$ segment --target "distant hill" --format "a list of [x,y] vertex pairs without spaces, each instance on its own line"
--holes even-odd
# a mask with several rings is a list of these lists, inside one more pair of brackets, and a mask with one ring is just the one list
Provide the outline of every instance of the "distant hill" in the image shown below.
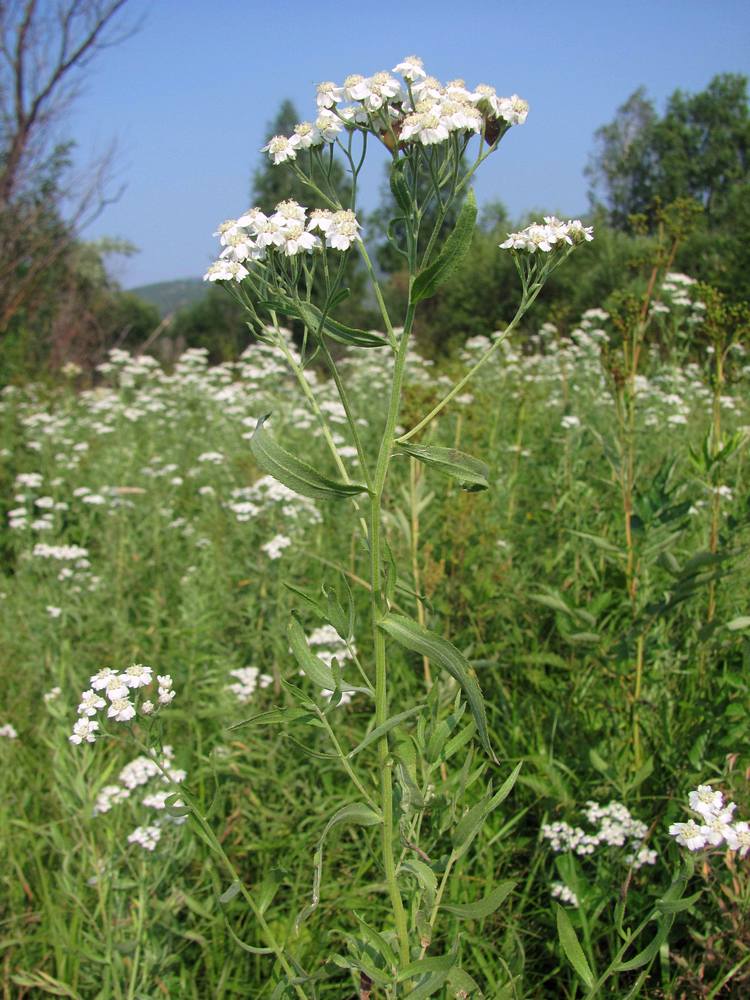
[[205,296],[207,289],[206,283],[200,278],[188,278],[184,279],[154,283],[127,290],[146,301],[155,305],[159,310],[162,317],[179,309],[197,302]]

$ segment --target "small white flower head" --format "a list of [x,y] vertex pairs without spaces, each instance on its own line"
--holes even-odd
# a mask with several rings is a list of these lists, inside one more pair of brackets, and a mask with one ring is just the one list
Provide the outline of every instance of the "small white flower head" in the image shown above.
[[173,680],[171,675],[157,675],[157,682],[158,686],[168,689],[173,686]]
[[706,845],[707,840],[703,827],[699,826],[692,819],[685,823],[676,823],[671,825],[668,831],[670,835],[675,837],[677,843],[688,848],[690,851],[698,851],[703,849]]
[[148,716],[152,714],[154,710],[154,705],[152,701],[146,700],[141,704],[140,709],[142,714]]
[[18,734],[15,728],[11,724],[7,723],[0,726],[0,737],[5,738],[10,740],[14,740],[18,738]]
[[54,701],[58,700],[62,692],[60,686],[55,686],[48,691],[44,693],[43,697],[45,704],[49,704]]
[[[240,220],[230,219],[220,224],[217,229],[212,235],[218,236],[221,244],[225,247],[231,238],[241,234],[241,225],[243,225]],[[87,488],[86,492],[90,492]]]
[[46,610],[48,614],[51,618],[58,618],[62,613],[62,609],[58,607],[46,605]]
[[136,689],[140,687],[146,686],[151,683],[153,674],[152,668],[141,664],[134,664],[129,667],[120,675],[123,682],[128,688]]
[[94,743],[96,738],[96,731],[99,727],[98,722],[93,721],[86,717],[82,717],[77,720],[73,728],[73,732],[69,739],[71,743],[79,745],[83,742]]
[[136,844],[145,850],[154,851],[161,837],[162,832],[160,826],[152,825],[153,826],[137,827],[127,838],[129,844]]
[[701,828],[708,843],[713,846],[718,846],[725,840],[730,849],[736,849],[736,839],[732,821],[734,811],[736,807],[734,803],[729,803],[724,809],[708,818]]
[[293,256],[305,252],[311,252],[320,246],[320,239],[312,233],[306,230],[302,222],[292,222],[284,229],[285,240],[281,248],[283,253],[287,256]]
[[704,819],[709,820],[723,810],[723,795],[721,791],[715,791],[711,785],[699,785],[695,790],[690,792],[688,798],[690,808],[695,812],[699,813]]
[[343,88],[330,81],[324,81],[317,85],[317,95],[316,100],[318,108],[323,109],[330,109],[340,102],[344,99],[344,93]]
[[274,136],[266,145],[261,148],[261,152],[267,152],[275,165],[291,160],[296,159],[297,151],[297,143],[294,137],[290,138],[283,136]]
[[322,110],[316,119],[315,126],[321,137],[326,142],[331,143],[335,141],[337,135],[342,131],[344,127],[338,116],[331,111]]
[[245,266],[239,261],[226,259],[222,259],[210,265],[202,278],[212,282],[219,281],[232,281],[239,282],[248,276],[249,272]]
[[736,845],[733,849],[738,851],[741,858],[745,858],[750,850],[750,824],[745,821],[741,821],[734,824],[733,839]]
[[103,668],[95,674],[91,676],[90,681],[91,688],[96,691],[105,689],[110,683],[118,678],[118,673],[110,668]]
[[120,785],[114,784],[103,787],[97,796],[93,811],[94,816],[100,815],[109,812],[113,805],[126,800],[130,794],[129,790]]
[[296,125],[294,129],[294,137],[296,140],[296,145],[298,149],[307,149],[311,147],[321,145],[323,141],[320,131],[313,123],[307,122],[303,122]]
[[427,75],[423,67],[423,60],[415,55],[408,56],[393,68],[393,72],[400,73],[407,81],[412,82],[421,78],[426,78]]
[[515,94],[508,98],[499,98],[499,115],[511,125],[519,125],[525,123],[529,110],[529,104],[524,100]]
[[278,559],[286,548],[292,544],[291,538],[278,534],[268,542],[261,546],[262,551],[272,560]]
[[561,903],[570,905],[573,907],[578,907],[579,903],[577,895],[562,882],[552,882],[550,889],[550,893],[553,898],[559,899]]
[[354,212],[350,210],[342,210],[333,214],[330,224],[325,234],[327,245],[342,252],[348,250],[354,241],[360,239],[359,232],[360,226],[356,219]]
[[83,692],[81,696],[81,701],[78,706],[78,714],[89,717],[93,717],[99,709],[104,708],[106,704],[105,700],[101,697],[92,689]]
[[325,234],[327,233],[333,223],[334,215],[332,211],[324,209],[315,209],[311,211],[307,227],[309,231],[317,230]]
[[158,692],[158,702],[163,705],[168,705],[174,700],[176,693],[174,690],[164,687],[159,687]]
[[110,682],[105,689],[105,695],[110,702],[120,699],[127,698],[129,694],[129,689],[121,675],[117,675]]
[[295,223],[304,223],[306,216],[306,208],[293,199],[287,199],[277,204],[271,217],[270,221],[278,226],[285,227]]
[[107,717],[113,719],[118,722],[128,722],[136,715],[135,708],[128,697],[122,697],[113,700],[108,709],[107,713]]

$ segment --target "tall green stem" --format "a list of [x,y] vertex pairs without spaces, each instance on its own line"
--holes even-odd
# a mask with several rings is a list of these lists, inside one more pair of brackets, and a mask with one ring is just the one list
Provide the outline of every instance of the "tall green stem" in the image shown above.
[[[410,296],[403,332],[397,353],[385,425],[378,455],[374,478],[369,532],[372,620],[375,664],[376,712],[376,726],[382,725],[388,718],[387,668],[385,635],[380,626],[380,622],[387,609],[383,586],[383,570],[381,544],[381,519],[383,494],[394,443],[394,433],[398,417],[409,336],[413,322],[415,309]],[[378,761],[381,778],[382,838],[383,866],[393,909],[401,961],[406,965],[410,960],[410,953],[406,915],[397,882],[394,854],[392,767],[387,734],[378,741]]]

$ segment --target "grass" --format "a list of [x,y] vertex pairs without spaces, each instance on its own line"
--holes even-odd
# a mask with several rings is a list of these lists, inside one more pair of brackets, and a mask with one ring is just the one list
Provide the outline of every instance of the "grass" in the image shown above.
[[[376,926],[388,901],[373,828],[335,828],[324,844],[321,904],[298,928],[294,920],[312,896],[314,849],[331,814],[351,798],[346,776],[320,727],[239,724],[288,700],[281,681],[301,684],[285,638],[290,611],[297,608],[308,632],[320,623],[292,586],[315,595],[323,579],[347,579],[361,621],[366,604],[366,555],[353,542],[356,512],[343,505],[290,500],[259,484],[246,439],[257,418],[270,411],[273,437],[332,474],[319,432],[270,349],[258,346],[237,364],[208,369],[200,352],[188,353],[168,375],[149,361],[117,355],[95,388],[77,383],[4,390],[0,420],[6,524],[2,531],[2,718],[19,736],[0,741],[3,848],[0,932],[4,997],[273,997],[273,957],[255,952],[264,943],[241,895],[220,901],[233,880],[193,827],[129,799],[94,817],[97,795],[138,752],[120,738],[76,748],[68,743],[80,692],[99,668],[141,662],[173,677],[178,697],[153,723],[152,738],[174,748],[174,760],[226,853],[278,938],[291,941],[300,964],[325,975],[315,986],[320,997],[351,997],[360,985],[333,957],[355,947],[358,919]],[[636,403],[634,534],[637,600],[629,593],[619,469],[623,459],[610,382],[600,363],[595,323],[588,321],[573,343],[547,333],[505,352],[435,424],[429,443],[457,446],[490,463],[492,489],[476,495],[403,458],[388,497],[387,537],[400,565],[412,568],[393,600],[414,617],[418,591],[426,621],[467,653],[485,694],[500,782],[522,761],[520,781],[459,865],[448,903],[467,904],[511,878],[516,888],[490,917],[462,921],[461,962],[491,998],[580,997],[580,986],[558,943],[549,885],[557,879],[575,888],[582,906],[568,911],[592,964],[603,970],[618,947],[612,900],[627,899],[629,926],[636,925],[670,881],[680,855],[666,828],[683,815],[687,791],[703,780],[724,788],[748,817],[748,526],[750,507],[746,456],[741,448],[707,479],[694,463],[713,421],[708,356],[690,366],[649,358]],[[647,996],[742,996],[747,988],[748,884],[740,858],[716,856],[700,868],[689,890],[703,895],[678,921],[645,986]],[[578,824],[582,805],[619,799],[647,826],[658,863],[631,871],[615,848],[587,857],[554,854],[540,835],[541,824],[560,818]],[[487,785],[465,747],[439,771],[425,819],[438,870],[449,854],[438,807],[459,786],[477,803]],[[379,438],[385,379],[381,352],[364,352],[348,364],[364,445],[373,451]],[[391,685],[391,713],[426,700],[425,670],[436,680],[429,704],[444,715],[456,695],[456,684],[419,656],[403,654]],[[749,425],[747,356],[738,351],[721,404],[725,433]],[[442,372],[416,356],[411,360],[403,426],[438,398]],[[362,741],[368,716],[357,696],[330,712],[346,751]],[[242,706],[228,689],[232,671],[252,664],[274,679]],[[127,842],[133,828],[159,819],[164,830],[153,855]],[[39,543],[84,547],[86,561],[33,556]],[[317,376],[334,434],[341,433],[333,387]],[[375,747],[357,757],[363,782],[378,780]],[[722,484],[716,551],[711,551],[712,498]],[[637,974],[624,972],[605,995],[626,996]],[[262,548],[279,534],[292,542],[276,560]],[[372,642],[360,626],[357,651],[367,670]],[[475,358],[483,345],[469,342],[455,369]],[[440,921],[429,953],[440,954]]]

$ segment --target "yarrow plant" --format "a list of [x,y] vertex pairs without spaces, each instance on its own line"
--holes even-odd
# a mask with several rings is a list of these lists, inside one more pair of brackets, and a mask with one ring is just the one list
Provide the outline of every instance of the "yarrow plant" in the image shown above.
[[[490,488],[488,465],[472,455],[414,440],[453,402],[465,400],[464,386],[494,357],[536,299],[549,275],[594,234],[580,222],[551,218],[509,238],[498,248],[513,255],[521,283],[521,302],[513,319],[423,417],[407,429],[400,426],[403,390],[410,374],[412,333],[418,306],[435,293],[469,250],[477,214],[472,178],[511,128],[525,123],[529,106],[516,94],[503,98],[488,84],[471,88],[460,78],[445,84],[428,75],[420,59],[412,55],[388,71],[318,85],[315,116],[264,146],[272,164],[285,164],[309,190],[309,205],[282,200],[269,215],[255,206],[218,226],[219,253],[204,279],[223,285],[243,306],[260,351],[275,358],[291,372],[331,455],[332,469],[321,471],[280,445],[266,426],[273,414],[259,415],[248,442],[257,467],[283,489],[308,502],[349,505],[359,529],[365,566],[350,578],[336,577],[314,594],[289,581],[298,606],[288,626],[288,644],[296,664],[281,677],[284,701],[245,723],[310,726],[330,740],[330,755],[349,781],[349,797],[326,822],[315,847],[310,902],[296,917],[295,933],[312,917],[323,895],[324,843],[334,827],[372,828],[378,842],[376,882],[385,887],[385,907],[378,891],[367,921],[353,913],[339,940],[346,953],[323,954],[318,968],[303,969],[294,950],[295,935],[282,939],[235,868],[184,784],[180,796],[193,821],[233,880],[222,901],[240,893],[254,915],[267,949],[275,955],[276,996],[317,997],[321,981],[341,982],[342,969],[363,998],[375,987],[387,998],[430,996],[445,985],[458,997],[478,993],[479,985],[459,961],[456,908],[444,902],[452,873],[464,863],[487,818],[512,791],[520,765],[495,788],[491,769],[498,767],[480,687],[466,655],[444,636],[442,627],[430,629],[416,585],[405,584],[384,530],[391,464],[410,459],[474,492]],[[404,315],[391,317],[372,265],[357,210],[358,181],[372,142],[390,153],[390,184],[400,216],[388,236],[409,273]],[[152,702],[134,704],[130,694],[153,679],[133,669],[96,675],[82,698],[74,742],[94,742],[100,712],[119,723],[158,709]],[[344,281],[348,254],[361,257],[382,317],[384,334],[352,328],[335,319],[337,307],[350,295]],[[376,352],[384,375],[381,412],[359,413],[355,379],[335,357],[331,346]],[[390,690],[393,657],[415,655],[441,672],[420,701],[405,704],[403,692]],[[243,701],[271,679],[257,667],[235,669],[229,690]],[[503,904],[514,884],[506,880],[468,907],[466,916],[486,917]],[[366,730],[357,746],[339,723],[339,709],[355,697]],[[265,556],[281,565],[297,538],[285,533],[263,545]],[[339,397],[334,405],[320,398],[313,360],[325,366]],[[344,204],[333,178],[339,156],[351,175]],[[363,446],[361,421],[379,427],[374,454]],[[250,494],[232,499],[238,518],[252,517]],[[147,826],[138,830],[136,840],[149,850],[154,833]],[[454,207],[459,208],[454,228],[441,244],[442,230]],[[294,343],[285,328],[291,323],[304,332]],[[369,608],[364,629],[360,607]]]
[[750,824],[745,820],[735,820],[736,803],[732,802],[725,802],[723,793],[709,785],[700,785],[688,795],[688,804],[695,817],[688,820],[670,825],[669,832],[675,839],[678,844],[693,852],[722,847],[738,853],[740,858],[745,858],[750,850]]

